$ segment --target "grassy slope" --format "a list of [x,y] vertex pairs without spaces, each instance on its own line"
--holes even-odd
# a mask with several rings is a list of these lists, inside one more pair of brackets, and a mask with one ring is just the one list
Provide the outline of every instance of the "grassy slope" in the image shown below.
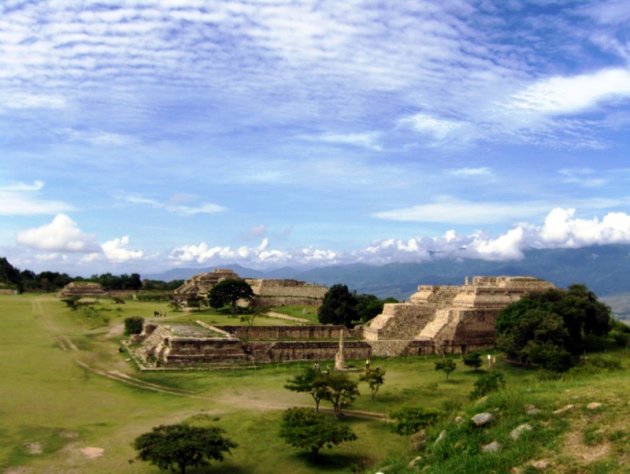
[[[151,316],[153,311],[167,310],[159,304],[133,302],[103,311],[110,321],[69,311],[52,297],[0,296],[0,331],[3,343],[0,347],[0,413],[3,422],[0,431],[0,468],[25,465],[37,472],[158,472],[144,462],[127,463],[135,456],[130,443],[139,434],[156,425],[195,417],[196,423],[210,421],[226,429],[229,436],[240,445],[231,457],[208,472],[348,472],[354,469],[370,472],[385,464],[393,465],[391,472],[406,472],[406,463],[418,454],[410,452],[408,439],[391,433],[383,422],[348,419],[360,440],[326,451],[320,463],[312,464],[298,451],[285,445],[276,435],[282,408],[297,404],[311,405],[311,398],[282,389],[286,379],[297,372],[304,364],[271,365],[255,370],[203,372],[135,373],[117,352],[116,328],[127,315]],[[552,382],[539,382],[535,373],[504,366],[511,395],[488,399],[487,409],[502,408],[498,424],[480,437],[465,426],[457,429],[448,420],[430,432],[433,437],[445,426],[450,435],[449,450],[422,453],[431,472],[457,472],[463,465],[504,472],[509,466],[522,464],[531,457],[552,459],[557,472],[623,472],[628,469],[627,434],[630,421],[628,398],[630,379],[627,371]],[[467,416],[477,409],[469,406],[466,397],[477,376],[460,365],[449,381],[433,369],[434,357],[375,360],[373,364],[387,369],[386,382],[373,403],[365,386],[353,408],[387,413],[406,404],[433,408],[462,403]],[[98,376],[75,365],[77,358],[97,368],[126,372],[147,382],[194,392],[197,398],[168,395],[135,388]],[[504,438],[515,423],[522,421],[523,403],[534,403],[544,409],[542,418],[533,421],[538,441],[525,444],[530,448],[510,447]],[[490,462],[478,454],[478,444],[490,436],[502,439],[507,449]],[[77,449],[88,446],[103,447],[104,457],[88,461]],[[549,414],[552,409],[570,402],[581,406],[558,420]],[[578,455],[606,446],[604,456],[592,459],[588,469]],[[25,443],[40,442],[44,452],[40,455],[27,454]],[[582,409],[584,404],[594,400],[604,403],[604,408],[594,413]],[[191,315],[169,313],[169,320],[186,319]],[[630,365],[630,353],[618,353],[626,366]],[[80,349],[73,352],[61,335],[65,336]],[[456,453],[445,460],[439,460],[443,452]],[[579,444],[585,435],[590,447]],[[592,429],[601,425],[602,433]]]

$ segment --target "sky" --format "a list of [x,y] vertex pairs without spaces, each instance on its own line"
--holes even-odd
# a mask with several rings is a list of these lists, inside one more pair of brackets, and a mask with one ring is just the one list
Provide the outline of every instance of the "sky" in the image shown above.
[[529,248],[569,248],[630,242],[630,1],[528,1],[365,1],[48,0],[1,0],[0,5],[0,254],[22,269],[64,271],[82,276],[106,271],[152,273],[178,267],[210,267],[233,263],[260,269],[354,263],[423,262],[434,258],[516,260]]

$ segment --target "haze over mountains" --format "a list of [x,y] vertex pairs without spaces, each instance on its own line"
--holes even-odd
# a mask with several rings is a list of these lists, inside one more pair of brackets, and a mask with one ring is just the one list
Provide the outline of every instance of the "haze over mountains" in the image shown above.
[[[221,265],[232,269],[244,277],[291,278],[328,285],[343,283],[360,292],[372,293],[382,297],[389,296],[404,299],[414,292],[418,284],[461,284],[466,276],[483,275],[530,275],[548,280],[561,287],[565,287],[573,283],[584,283],[601,297],[630,291],[630,245],[610,245],[587,247],[576,249],[551,249],[526,251],[523,260],[496,262],[470,259],[456,260],[438,259],[421,263],[393,263],[380,266],[361,264],[335,265],[308,269],[288,267],[265,271],[256,270],[236,265]],[[144,276],[148,278],[166,280],[189,278],[195,274],[210,270],[214,267],[172,269],[163,273]]]

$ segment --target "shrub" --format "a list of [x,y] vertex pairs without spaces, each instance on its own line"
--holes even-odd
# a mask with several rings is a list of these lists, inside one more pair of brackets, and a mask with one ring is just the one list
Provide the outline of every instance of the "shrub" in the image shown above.
[[494,371],[480,376],[475,383],[473,391],[469,395],[470,400],[480,398],[492,392],[495,392],[505,387],[505,381],[503,373]]
[[447,381],[449,377],[451,372],[453,372],[456,368],[456,363],[451,359],[445,359],[434,363],[436,364],[435,365],[435,370],[445,371],[446,375],[446,376]]
[[132,317],[124,319],[125,329],[125,335],[139,334],[142,332],[144,323],[144,318],[137,316]]
[[392,426],[392,431],[401,435],[407,435],[415,433],[422,428],[429,426],[437,421],[439,414],[433,411],[427,410],[421,407],[407,407],[391,413],[390,417],[395,420],[394,424]]
[[482,364],[481,354],[477,352],[472,352],[463,355],[463,359],[464,365],[473,368],[476,372]]

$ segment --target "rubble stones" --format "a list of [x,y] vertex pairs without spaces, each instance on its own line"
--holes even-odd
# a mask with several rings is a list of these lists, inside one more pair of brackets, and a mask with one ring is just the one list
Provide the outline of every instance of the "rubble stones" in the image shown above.
[[486,412],[482,412],[475,415],[471,418],[471,421],[477,426],[484,426],[492,422],[495,416],[490,413]]

